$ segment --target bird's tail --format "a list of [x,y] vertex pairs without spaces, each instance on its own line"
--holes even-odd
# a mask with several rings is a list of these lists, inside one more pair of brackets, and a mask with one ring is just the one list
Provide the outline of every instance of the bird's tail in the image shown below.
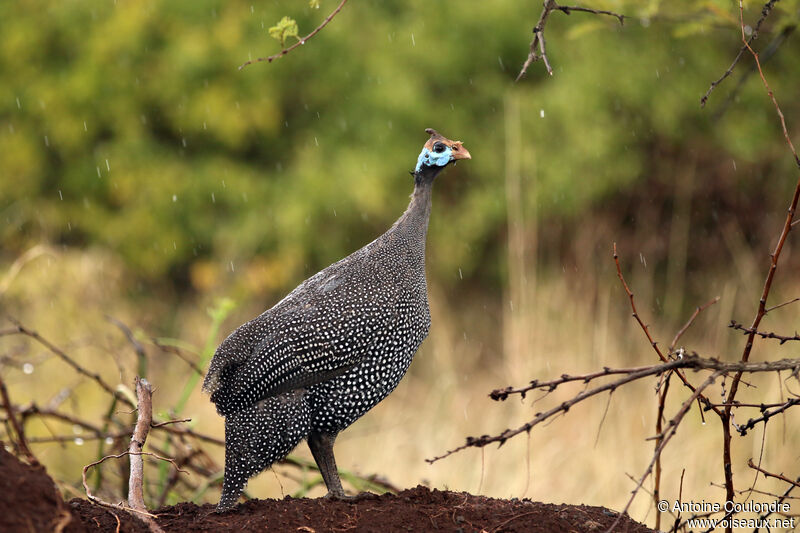
[[266,399],[246,409],[227,415],[225,420],[226,444],[225,468],[221,498],[217,508],[218,512],[225,511],[235,506],[249,479],[287,455],[310,433],[311,413],[303,390],[297,390]]

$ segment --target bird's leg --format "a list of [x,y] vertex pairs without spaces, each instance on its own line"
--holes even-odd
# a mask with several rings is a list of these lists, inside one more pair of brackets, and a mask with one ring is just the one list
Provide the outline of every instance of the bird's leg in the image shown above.
[[343,499],[347,497],[344,492],[338,472],[333,451],[334,442],[337,435],[329,433],[322,433],[312,432],[308,437],[307,442],[328,490],[328,496]]

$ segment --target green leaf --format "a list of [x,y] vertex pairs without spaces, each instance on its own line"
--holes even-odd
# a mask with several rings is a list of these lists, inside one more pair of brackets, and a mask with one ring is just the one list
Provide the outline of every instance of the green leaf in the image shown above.
[[288,16],[284,16],[275,26],[268,28],[269,35],[280,42],[282,47],[285,47],[285,42],[288,37],[296,37],[299,41],[298,30],[298,26],[296,21]]

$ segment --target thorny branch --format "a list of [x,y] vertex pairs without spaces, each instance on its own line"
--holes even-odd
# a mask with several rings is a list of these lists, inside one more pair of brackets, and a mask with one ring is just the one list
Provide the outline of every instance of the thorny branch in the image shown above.
[[[659,385],[658,396],[658,403],[656,421],[656,432],[658,436],[663,433],[664,412],[666,405],[666,401],[673,373],[669,372]],[[661,498],[660,486],[662,473],[662,467],[660,455],[655,464],[654,484],[653,488],[652,497],[654,504],[657,504]],[[655,529],[660,530],[661,513],[656,513],[656,520]],[[656,451],[661,444],[661,439],[657,439],[655,444]]]
[[729,68],[725,71],[721,77],[711,83],[709,88],[700,100],[701,107],[704,107],[712,91],[729,76],[730,76],[746,50],[750,48],[750,44],[758,38],[760,27],[770,13],[774,5],[779,0],[769,0],[762,9],[762,15],[753,29],[751,36],[741,47]]
[[[629,299],[632,312],[632,316],[636,319],[654,350],[661,360],[665,362],[669,360],[662,352],[650,333],[648,326],[643,322],[637,310],[634,299],[634,295],[624,278],[620,264],[615,242],[613,245],[613,258],[615,262],[617,274]],[[687,386],[694,393],[695,387],[690,383],[682,372],[676,370],[676,373],[686,387]],[[707,405],[710,405],[710,401],[702,394],[697,399]],[[704,309],[716,302],[716,298],[700,307]],[[687,323],[686,328],[690,326],[696,316],[695,314]],[[714,407],[712,408],[717,415],[721,415],[721,411]],[[684,331],[679,331],[675,341],[681,337]],[[699,309],[697,315],[703,309]]]
[[797,332],[792,336],[784,336],[776,334],[773,332],[763,332],[746,327],[740,323],[739,323],[732,319],[728,327],[733,329],[742,331],[746,335],[754,334],[764,339],[775,339],[779,340],[781,345],[789,341],[800,341],[800,336]]
[[315,36],[319,32],[339,13],[348,0],[342,0],[338,6],[325,18],[321,24],[310,33],[291,46],[282,50],[278,53],[267,57],[263,57],[253,60],[249,60],[239,66],[239,70],[253,63],[265,61],[269,63],[284,56],[299,46],[304,45],[307,41]]
[[800,478],[794,481],[788,478],[782,474],[777,474],[767,471],[753,463],[752,459],[748,459],[748,466],[752,469],[756,470],[761,473],[767,477],[771,477],[782,481],[790,485],[790,486],[800,488]]
[[[757,312],[747,334],[747,340],[740,361],[747,362],[751,353],[755,337],[761,321],[766,314],[766,305],[770,292],[780,256],[789,233],[793,226],[793,221],[800,196],[800,178],[799,178],[792,198],[780,236],[771,257],[771,262],[765,281]],[[785,139],[795,160],[796,165],[800,168],[800,159],[789,136],[782,111],[763,73],[757,52],[755,52],[746,38],[742,0],[739,0],[741,38],[744,45],[754,58],[762,81],[769,96],[773,103],[780,121]],[[725,477],[726,499],[732,501],[735,495],[733,480],[731,450],[731,407],[726,407],[721,418],[723,429],[723,464]],[[742,375],[740,371],[733,378],[730,390],[726,399],[726,403],[730,404],[734,401]],[[767,7],[771,9],[775,1],[771,0],[765,7],[766,14],[762,10],[762,18],[768,14]]]
[[771,418],[785,411],[791,407],[800,404],[800,398],[792,398],[770,412],[766,407],[762,409],[762,415],[756,418],[750,418],[744,425],[738,426],[736,428],[740,435],[745,436],[749,430],[754,428],[757,423],[766,422]]
[[[515,393],[522,393],[523,389],[529,390],[538,389],[550,392],[561,384],[578,381],[587,382],[609,375],[623,375],[619,379],[581,392],[570,399],[546,411],[537,413],[532,420],[515,429],[507,429],[499,434],[491,436],[468,437],[465,444],[426,461],[433,463],[460,451],[472,447],[483,447],[492,443],[504,444],[509,439],[525,432],[529,432],[533,427],[561,413],[566,413],[574,405],[600,393],[608,391],[612,392],[621,386],[650,376],[659,375],[682,368],[689,368],[697,370],[715,370],[714,376],[737,372],[747,373],[770,372],[785,370],[800,370],[800,359],[784,359],[773,361],[752,363],[748,362],[725,362],[714,359],[701,358],[695,355],[688,355],[682,358],[655,365],[622,369],[607,369],[601,372],[576,376],[565,375],[558,379],[542,382],[532,382],[532,385],[521,389],[500,389],[500,396]],[[693,400],[703,397],[701,388],[694,388],[692,396]]]
[[546,49],[546,42],[544,36],[545,25],[551,12],[556,11],[560,11],[568,15],[572,12],[582,12],[600,15],[606,15],[614,17],[619,20],[620,25],[624,25],[625,16],[611,11],[599,10],[577,6],[562,6],[557,4],[555,0],[544,0],[543,7],[539,20],[532,30],[534,35],[530,45],[530,51],[515,81],[519,81],[527,72],[530,65],[538,60],[542,60],[549,75],[553,76],[553,71],[548,59]]
[[692,395],[688,399],[684,401],[677,413],[668,423],[667,428],[654,438],[659,443],[647,468],[640,478],[629,499],[621,513],[619,513],[615,521],[606,531],[612,532],[624,514],[626,515],[631,505],[642,486],[651,473],[667,444],[676,433],[679,425],[684,417],[688,412],[694,402],[700,398],[703,390],[713,383],[717,378],[726,372],[723,370],[717,370],[712,374],[699,386],[694,390]]

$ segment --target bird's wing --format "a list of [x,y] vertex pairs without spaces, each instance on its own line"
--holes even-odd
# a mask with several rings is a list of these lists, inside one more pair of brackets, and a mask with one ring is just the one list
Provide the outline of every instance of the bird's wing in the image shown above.
[[345,287],[347,298],[307,298],[301,293],[289,301],[285,300],[272,309],[235,331],[217,350],[204,386],[210,392],[219,412],[223,415],[241,410],[265,398],[298,388],[307,387],[343,374],[363,360],[373,346],[390,336],[398,316],[400,300],[384,294],[377,302],[366,287]]

